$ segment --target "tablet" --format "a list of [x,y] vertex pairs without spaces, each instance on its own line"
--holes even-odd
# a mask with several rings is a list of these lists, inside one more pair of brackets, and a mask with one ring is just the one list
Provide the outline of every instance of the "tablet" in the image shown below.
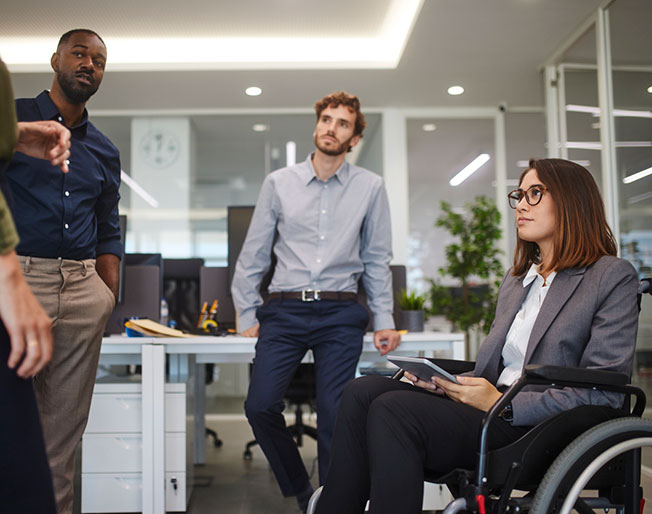
[[432,362],[429,359],[422,357],[392,356],[387,358],[388,360],[402,369],[410,373],[427,382],[431,382],[431,377],[434,376],[440,377],[455,383],[458,383],[456,377],[451,374]]

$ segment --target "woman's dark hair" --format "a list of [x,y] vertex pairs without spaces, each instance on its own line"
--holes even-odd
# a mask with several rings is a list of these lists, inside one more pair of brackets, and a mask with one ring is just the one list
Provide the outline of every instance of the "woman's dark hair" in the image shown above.
[[[594,263],[605,255],[616,255],[617,249],[615,238],[606,220],[603,202],[596,184],[590,172],[578,164],[562,159],[531,159],[528,168],[520,177],[519,186],[526,174],[533,169],[537,172],[539,180],[553,200],[557,223],[557,228],[554,235],[551,261],[544,263],[545,269],[540,271],[558,271],[569,268],[587,266]],[[532,263],[540,263],[539,247],[536,243],[523,240],[517,236],[517,241],[514,258],[513,276],[522,276],[527,272]]]

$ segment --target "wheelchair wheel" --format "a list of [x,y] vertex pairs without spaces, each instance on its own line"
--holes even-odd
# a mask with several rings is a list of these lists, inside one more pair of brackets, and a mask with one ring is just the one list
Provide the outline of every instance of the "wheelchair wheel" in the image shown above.
[[626,417],[605,422],[584,433],[572,442],[556,459],[546,473],[534,497],[530,510],[530,514],[567,514],[571,512],[581,492],[590,479],[611,459],[628,451],[652,446],[652,422],[635,417]]

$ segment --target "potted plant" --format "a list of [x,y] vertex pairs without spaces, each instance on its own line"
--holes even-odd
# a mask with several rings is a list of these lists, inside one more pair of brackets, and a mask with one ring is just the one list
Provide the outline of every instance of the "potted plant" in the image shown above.
[[423,332],[424,328],[426,295],[419,295],[413,291],[408,293],[407,289],[403,289],[400,294],[398,303],[401,310],[401,329],[409,330],[407,332]]
[[[456,280],[458,287],[445,287],[432,279],[430,292],[431,302],[430,314],[443,314],[459,330],[464,331],[466,355],[470,356],[470,331],[476,327],[487,333],[494,319],[498,288],[503,274],[503,268],[499,258],[500,252],[497,243],[501,236],[500,224],[500,214],[493,201],[483,196],[477,196],[473,202],[466,204],[464,213],[455,212],[449,203],[441,202],[442,213],[436,221],[436,226],[446,229],[459,240],[445,247],[446,265],[438,269],[441,277],[450,277]],[[479,279],[480,283],[474,283],[474,279]]]

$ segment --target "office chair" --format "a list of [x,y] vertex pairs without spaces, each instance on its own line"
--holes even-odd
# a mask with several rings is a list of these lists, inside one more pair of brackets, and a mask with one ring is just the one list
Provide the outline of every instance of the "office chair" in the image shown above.
[[[316,392],[314,368],[314,363],[301,363],[297,369],[289,385],[284,397],[289,405],[294,406],[295,416],[295,423],[288,428],[295,440],[298,447],[302,446],[303,435],[306,435],[317,441],[317,431],[315,427],[304,424],[302,418],[304,405],[309,405],[312,410],[316,397]],[[251,448],[258,444],[256,440],[252,440],[246,444],[245,450],[242,457],[246,460],[252,460],[252,455]]]

